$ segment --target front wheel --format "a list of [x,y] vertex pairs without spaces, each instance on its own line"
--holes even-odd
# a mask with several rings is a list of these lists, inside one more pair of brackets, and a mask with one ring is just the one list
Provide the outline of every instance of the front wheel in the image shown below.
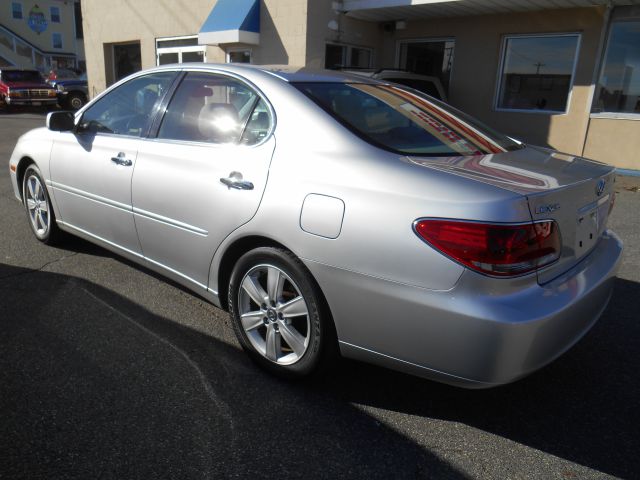
[[67,106],[72,110],[77,110],[81,108],[86,102],[86,98],[80,93],[70,93],[66,101]]
[[39,170],[35,165],[29,165],[26,170],[23,182],[23,194],[24,204],[31,228],[37,239],[46,244],[52,244],[59,240],[62,233],[57,226],[54,213],[50,199]]
[[233,270],[228,292],[230,313],[235,333],[242,346],[256,363],[274,374],[288,378],[299,378],[307,376],[328,365],[335,355],[335,335],[332,322],[325,308],[318,288],[307,269],[297,257],[285,250],[269,247],[264,247],[250,251],[240,258]]

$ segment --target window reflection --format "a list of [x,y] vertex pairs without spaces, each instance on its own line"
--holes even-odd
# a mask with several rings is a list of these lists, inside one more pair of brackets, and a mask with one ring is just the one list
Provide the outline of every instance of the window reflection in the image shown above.
[[640,20],[627,20],[612,23],[605,59],[600,78],[594,111],[601,112],[640,113]]
[[579,35],[549,35],[532,37],[507,37],[505,43],[499,93],[497,105],[499,109],[536,110],[562,112],[566,111],[574,67]]

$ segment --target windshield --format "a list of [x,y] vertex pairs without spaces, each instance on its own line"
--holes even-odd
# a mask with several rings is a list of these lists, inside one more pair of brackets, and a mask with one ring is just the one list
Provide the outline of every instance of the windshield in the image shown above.
[[2,71],[2,80],[10,82],[35,82],[42,83],[43,79],[38,71],[19,71],[21,70],[14,71],[8,70],[10,71]]
[[441,102],[437,101],[414,90],[401,88],[397,86],[377,84],[313,83],[296,83],[295,86],[347,127],[372,144],[401,154],[428,156],[444,156],[477,155],[496,153],[522,148],[522,145],[495,131],[466,115]]

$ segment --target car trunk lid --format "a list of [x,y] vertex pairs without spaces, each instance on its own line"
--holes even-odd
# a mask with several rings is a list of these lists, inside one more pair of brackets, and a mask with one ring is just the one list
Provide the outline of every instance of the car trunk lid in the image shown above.
[[555,220],[561,233],[562,247],[560,258],[553,264],[538,271],[538,282],[543,284],[562,274],[577,263],[594,248],[606,228],[610,207],[614,194],[613,186],[615,175],[613,167],[586,159],[537,147],[528,147],[507,153],[459,157],[431,158],[412,157],[408,159],[413,163],[473,179],[527,196],[532,221]]

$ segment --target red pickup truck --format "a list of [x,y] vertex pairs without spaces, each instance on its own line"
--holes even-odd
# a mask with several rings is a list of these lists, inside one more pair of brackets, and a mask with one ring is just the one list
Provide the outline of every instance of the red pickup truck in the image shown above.
[[34,69],[24,69],[13,67],[0,67],[0,107],[5,108],[18,105],[40,106],[49,105],[54,106],[57,102],[57,93],[55,89],[46,83],[38,71]]

